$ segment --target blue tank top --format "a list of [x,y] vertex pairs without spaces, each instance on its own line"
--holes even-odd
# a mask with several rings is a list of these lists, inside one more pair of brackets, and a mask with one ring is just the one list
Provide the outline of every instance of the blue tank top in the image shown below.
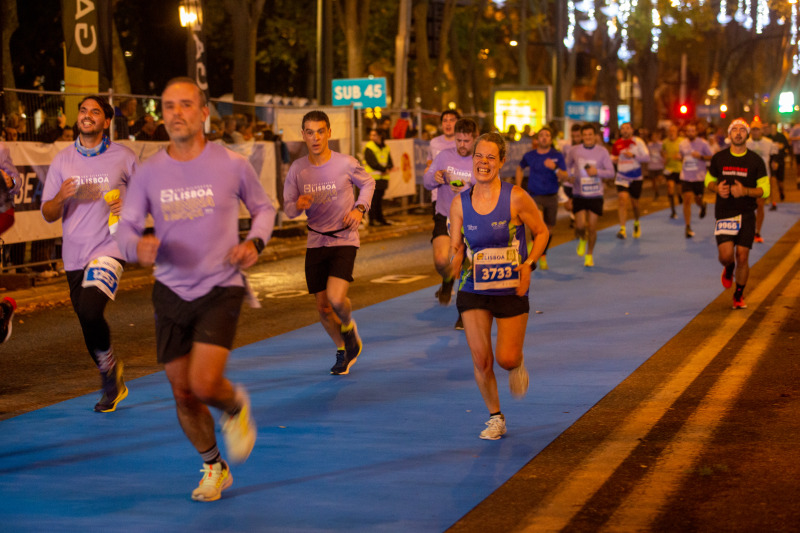
[[507,182],[501,182],[501,191],[496,205],[492,212],[486,215],[478,214],[472,206],[472,189],[461,193],[463,220],[463,231],[466,247],[465,257],[459,282],[458,289],[468,292],[491,295],[514,295],[519,277],[519,273],[512,270],[527,258],[527,249],[524,225],[515,226],[511,221],[511,192],[514,186]]

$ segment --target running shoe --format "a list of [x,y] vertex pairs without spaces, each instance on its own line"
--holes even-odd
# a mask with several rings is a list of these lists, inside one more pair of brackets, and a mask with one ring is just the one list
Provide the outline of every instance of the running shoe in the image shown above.
[[672,211],[670,217],[670,219],[676,219],[678,218],[678,214],[674,211]]
[[702,219],[706,216],[707,210],[707,205],[704,201],[701,206],[699,218]]
[[526,369],[523,361],[519,366],[511,370],[508,377],[509,381],[509,388],[513,397],[517,399],[521,399],[526,395],[529,384],[529,375]]
[[212,464],[204,463],[202,471],[203,476],[197,488],[193,491],[191,496],[193,501],[208,502],[215,501],[220,499],[222,491],[230,487],[233,481],[233,477],[225,460]]
[[727,276],[727,269],[725,268],[724,267],[721,276],[721,282],[724,288],[727,289],[732,287],[733,280],[733,276]]
[[488,427],[480,433],[480,438],[487,440],[499,440],[506,432],[506,426],[504,416],[502,414],[491,417],[485,424]]
[[626,239],[626,230],[624,226],[622,226],[617,233],[616,236],[619,239]]
[[732,309],[736,310],[741,309],[746,309],[747,305],[744,300],[743,297],[738,297],[738,299],[735,295],[733,299]]
[[691,228],[690,226],[687,226],[685,232],[685,237],[688,238],[692,238],[695,234],[695,233]]
[[452,290],[454,283],[454,278],[449,280],[443,280],[442,285],[437,294],[438,300],[440,305],[445,306],[449,305],[452,297]]
[[102,383],[103,395],[94,408],[95,411],[105,413],[115,411],[117,404],[128,396],[128,389],[124,383],[123,374],[123,364],[121,360],[117,360],[113,367],[106,372],[100,372]]
[[10,338],[12,330],[12,321],[14,313],[17,307],[15,300],[9,297],[5,297],[0,304],[0,344],[6,341]]
[[593,257],[590,253],[585,256],[584,267],[594,267]]
[[576,252],[578,256],[584,256],[585,254],[587,241],[584,239],[579,238],[579,241]]
[[464,330],[464,326],[462,317],[460,313],[459,314],[458,318],[454,326],[454,329],[457,330],[463,331]]
[[541,255],[539,261],[539,268],[542,270],[548,270],[549,268],[548,263],[546,257],[546,255]]
[[777,211],[777,205],[773,203],[770,207],[769,210],[770,211]]
[[240,408],[238,413],[231,415],[224,413],[220,419],[227,454],[232,462],[239,463],[246,461],[253,449],[257,436],[256,424],[251,415],[251,405],[246,389],[240,385],[235,385],[235,396]]
[[641,230],[639,221],[635,221],[634,224],[633,238],[638,240],[641,236]]
[[785,199],[785,193],[782,191],[779,192],[780,200],[780,201],[784,201]]
[[339,374],[347,368],[346,361],[346,353],[344,349],[338,349],[336,353],[336,362],[330,370],[331,374]]
[[348,331],[341,330],[341,334],[345,344],[345,362],[344,369],[336,375],[345,375],[349,373],[349,369],[354,365],[362,350],[362,341],[358,333],[356,323],[354,319],[352,319],[352,328]]
[[756,234],[754,240],[754,242],[759,243],[764,243],[764,239],[759,235],[761,234]]

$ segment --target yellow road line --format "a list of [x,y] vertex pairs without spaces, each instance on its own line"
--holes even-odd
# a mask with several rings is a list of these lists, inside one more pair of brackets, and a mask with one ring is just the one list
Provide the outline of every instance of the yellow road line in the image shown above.
[[800,259],[800,243],[797,243],[779,264],[750,294],[748,310],[732,312],[706,341],[699,346],[665,384],[658,388],[594,451],[556,489],[553,493],[544,499],[538,508],[528,515],[522,523],[522,531],[551,532],[561,531],[629,455],[675,401],[718,354],[721,348],[725,346],[749,319],[753,310],[759,306],[779,282]]
[[800,283],[789,283],[784,295],[777,299],[768,318],[759,325],[758,333],[748,340],[682,428],[660,455],[655,465],[636,486],[606,524],[604,531],[636,531],[645,530],[657,515],[667,499],[678,487],[696,461],[703,448],[710,440],[727,412],[738,396],[746,381],[751,375],[756,365],[767,350],[769,344],[765,340],[779,331],[782,324],[795,310],[788,305],[800,296]]

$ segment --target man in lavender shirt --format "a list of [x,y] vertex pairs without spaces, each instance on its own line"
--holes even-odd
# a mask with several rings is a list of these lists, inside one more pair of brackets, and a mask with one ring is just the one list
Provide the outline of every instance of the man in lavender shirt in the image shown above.
[[[242,385],[234,385],[224,374],[246,289],[242,270],[254,265],[273,230],[275,210],[249,162],[243,157],[205,138],[203,128],[209,113],[204,94],[192,78],[180,77],[168,81],[161,97],[165,124],[170,140],[168,147],[154,155],[140,167],[129,188],[116,239],[125,258],[145,266],[156,265],[152,299],[155,307],[157,352],[171,386],[181,427],[204,461],[202,481],[192,494],[192,499],[203,502],[218,500],[234,479],[218,448],[209,405],[223,411],[221,422],[227,456],[234,462],[243,462],[248,458],[256,439],[256,430],[247,393]],[[252,216],[251,228],[244,242],[239,241],[238,216],[241,201]],[[154,234],[143,235],[148,213],[154,220]]]
[[691,227],[691,209],[692,203],[696,203],[700,209],[700,219],[704,218],[707,210],[706,204],[703,198],[704,190],[704,182],[707,166],[713,155],[711,148],[706,140],[698,136],[696,123],[689,123],[686,127],[686,138],[682,140],[679,146],[680,157],[682,161],[681,182],[685,223],[685,238],[692,238],[695,234]]
[[[454,131],[455,147],[441,150],[423,176],[424,187],[437,193],[438,198],[435,209],[433,234],[431,239],[435,267],[442,278],[442,285],[436,294],[441,305],[445,306],[450,304],[454,282],[451,270],[449,253],[450,239],[448,228],[448,219],[453,198],[473,185],[472,173],[473,167],[472,150],[479,131],[477,125],[472,119],[461,119],[455,124]],[[460,315],[455,329],[463,329]]]
[[116,358],[112,348],[109,327],[104,317],[104,311],[108,301],[115,298],[124,263],[123,258],[112,236],[130,178],[138,163],[136,155],[128,148],[110,141],[105,132],[114,116],[113,108],[101,96],[88,96],[78,104],[78,122],[79,136],[73,145],[59,152],[50,165],[43,190],[41,212],[49,223],[62,219],[63,241],[62,257],[70,290],[71,301],[80,323],[88,351],[100,371],[103,394],[94,409],[98,412],[111,412],[129,394],[123,378],[123,362]]
[[[357,250],[360,244],[358,228],[364,214],[369,208],[375,187],[375,181],[354,157],[332,151],[328,145],[331,135],[330,120],[323,111],[311,111],[302,118],[302,135],[308,149],[308,156],[295,160],[290,167],[284,186],[284,212],[292,219],[306,211],[308,235],[305,269],[308,291],[314,296],[321,323],[337,347],[336,362],[329,372],[335,375],[346,375],[362,351],[362,343],[354,320],[351,315],[351,303],[347,296]],[[354,193],[353,186],[359,187],[358,198]]]
[[[440,122],[443,133],[431,139],[429,146],[429,156],[426,166],[426,173],[435,158],[441,151],[451,148],[455,148],[455,125],[460,118],[460,114],[455,109],[447,109],[441,113]],[[437,189],[431,190],[431,199],[434,210],[434,222],[436,219]]]

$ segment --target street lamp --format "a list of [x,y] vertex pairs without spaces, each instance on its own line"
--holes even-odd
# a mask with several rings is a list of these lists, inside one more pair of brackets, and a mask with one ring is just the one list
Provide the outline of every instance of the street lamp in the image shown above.
[[196,25],[202,26],[202,17],[203,15],[202,8],[200,4],[200,0],[181,0],[179,7],[179,13],[181,26],[184,27],[192,28]]

